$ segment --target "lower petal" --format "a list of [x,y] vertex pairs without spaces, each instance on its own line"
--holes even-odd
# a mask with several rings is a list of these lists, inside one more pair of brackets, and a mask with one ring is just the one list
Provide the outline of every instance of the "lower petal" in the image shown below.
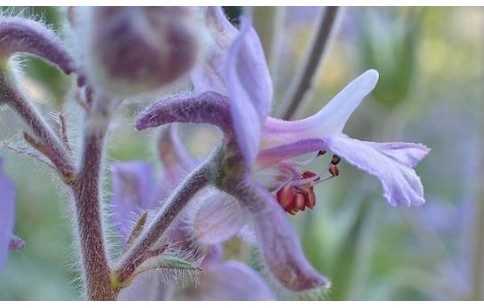
[[235,261],[230,261],[220,264],[214,265],[206,269],[199,282],[198,286],[193,288],[179,289],[172,299],[179,300],[217,300],[230,301],[235,300],[242,301],[276,300],[274,296],[267,285],[259,274],[245,264]]
[[405,143],[398,142],[392,143],[379,143],[363,141],[350,138],[342,133],[338,135],[324,138],[324,140],[331,151],[340,156],[353,165],[379,178],[384,190],[384,195],[388,202],[394,206],[401,205],[421,205],[425,202],[423,188],[422,184],[419,177],[413,169],[414,166],[429,153],[430,149],[421,144]]
[[238,235],[241,230],[246,224],[247,220],[244,212],[237,200],[233,197],[223,192],[212,189],[204,195],[202,200],[197,201],[200,205],[191,214],[189,219],[190,231],[197,241],[205,245],[215,245],[223,242],[234,236]]
[[249,214],[253,221],[257,236],[258,244],[260,249],[269,273],[279,285],[288,290],[296,292],[302,292],[325,289],[330,286],[330,282],[323,276],[318,273],[309,263],[304,255],[301,245],[290,223],[286,214],[268,191],[247,179],[234,179],[233,183],[229,181],[225,187],[230,194],[234,195]]

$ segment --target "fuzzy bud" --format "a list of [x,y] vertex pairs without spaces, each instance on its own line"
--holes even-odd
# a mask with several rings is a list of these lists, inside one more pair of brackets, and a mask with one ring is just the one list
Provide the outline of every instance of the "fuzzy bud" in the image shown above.
[[84,52],[89,82],[101,87],[113,95],[120,96],[130,96],[157,89],[178,80],[191,70],[197,61],[200,48],[196,17],[194,9],[183,7],[99,7],[84,9],[80,20],[78,32],[85,36],[83,42],[85,48]]
[[51,30],[41,23],[34,21],[18,17],[0,17],[0,62],[1,66],[5,66],[7,60],[14,54],[18,52],[26,52],[48,61],[58,66],[64,73],[69,74],[75,70],[75,62],[58,36]]

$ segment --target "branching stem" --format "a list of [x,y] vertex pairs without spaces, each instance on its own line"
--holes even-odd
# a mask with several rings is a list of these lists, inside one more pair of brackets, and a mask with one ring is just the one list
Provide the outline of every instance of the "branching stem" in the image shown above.
[[88,300],[115,300],[116,292],[110,282],[110,269],[106,252],[105,241],[103,230],[101,186],[101,170],[105,137],[107,132],[112,112],[112,102],[106,99],[97,99],[87,114],[81,165],[79,175],[71,186],[74,196],[76,211],[78,232],[82,264],[82,268]]
[[174,220],[178,217],[182,210],[191,198],[211,181],[213,180],[213,171],[212,160],[210,159],[188,176],[177,188],[161,208],[157,215],[149,226],[145,227],[143,231],[130,248],[114,271],[118,277],[122,277],[128,280],[132,274],[136,270],[136,266],[133,266],[143,255],[151,250],[153,245],[160,239],[171,225]]
[[55,167],[61,176],[62,180],[66,183],[71,183],[74,179],[76,174],[74,164],[71,156],[55,134],[45,121],[42,116],[27,99],[17,88],[12,82],[12,77],[9,72],[0,69],[0,101],[8,104],[23,120],[29,127],[34,135],[38,138],[40,143],[48,150],[48,157]]

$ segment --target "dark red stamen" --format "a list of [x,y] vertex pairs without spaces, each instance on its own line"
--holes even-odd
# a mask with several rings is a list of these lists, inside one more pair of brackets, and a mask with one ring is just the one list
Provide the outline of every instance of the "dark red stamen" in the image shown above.
[[[288,184],[281,188],[276,194],[276,198],[278,202],[282,207],[285,211],[293,215],[299,211],[304,211],[306,207],[311,209],[315,206],[316,200],[312,185],[309,183],[301,186],[297,186],[290,184]],[[301,173],[301,179],[308,179],[314,177],[314,181],[320,180],[316,173],[309,171],[305,171]]]
[[[300,175],[300,180],[307,180],[305,181],[298,181],[296,180],[291,183],[289,183],[277,191],[275,197],[278,202],[286,212],[292,215],[300,211],[303,211],[307,208],[313,209],[316,203],[316,197],[314,192],[313,185],[322,182],[339,175],[339,168],[336,166],[340,163],[341,159],[338,155],[333,155],[327,171],[331,174],[331,177],[320,180],[320,177],[316,173],[309,171],[303,171]],[[318,151],[317,156],[325,155],[326,151]]]

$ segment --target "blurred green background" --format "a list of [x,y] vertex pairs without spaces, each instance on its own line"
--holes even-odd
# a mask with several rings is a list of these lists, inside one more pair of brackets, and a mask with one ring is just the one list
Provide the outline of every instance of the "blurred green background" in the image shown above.
[[[302,117],[315,113],[347,83],[367,69],[374,68],[380,72],[380,80],[377,87],[354,114],[345,129],[345,133],[357,139],[380,141],[403,141],[427,144],[433,151],[416,167],[425,188],[426,204],[420,207],[393,208],[384,200],[379,182],[373,177],[342,162],[340,177],[315,187],[318,201],[314,210],[298,214],[293,220],[311,264],[332,280],[332,288],[327,297],[331,300],[449,300],[484,299],[484,229],[482,147],[480,133],[484,122],[483,93],[484,10],[480,8],[373,8],[359,7],[343,9],[327,55],[319,70],[314,89],[297,116]],[[26,241],[26,249],[10,254],[7,266],[0,273],[0,300],[67,300],[80,298],[76,280],[75,262],[77,258],[73,252],[69,206],[65,201],[62,185],[48,169],[32,159],[0,149],[0,155],[5,158],[5,171],[15,183],[18,191],[17,211],[15,232]],[[284,18],[279,30],[279,47],[270,60],[275,90],[274,115],[277,111],[289,85],[301,65],[311,38],[314,22],[323,8],[293,7],[277,11]],[[41,61],[25,56],[26,86],[31,97],[47,115],[64,110],[69,121],[75,123],[79,118],[70,101],[72,81]],[[109,161],[136,159],[148,159],[154,163],[152,133],[134,132],[132,116],[146,101],[124,105],[114,124],[108,154]],[[0,110],[0,141],[18,145],[23,124],[11,110],[4,108]],[[1,9],[14,14],[40,17],[63,34],[64,9],[38,8]],[[184,137],[193,155],[201,155],[209,150],[199,144],[193,130],[186,130]],[[319,170],[328,162],[322,161],[310,166],[311,170]],[[73,142],[80,133],[74,126],[70,132]],[[272,37],[262,37],[264,45]],[[231,10],[235,17],[241,10]]]

